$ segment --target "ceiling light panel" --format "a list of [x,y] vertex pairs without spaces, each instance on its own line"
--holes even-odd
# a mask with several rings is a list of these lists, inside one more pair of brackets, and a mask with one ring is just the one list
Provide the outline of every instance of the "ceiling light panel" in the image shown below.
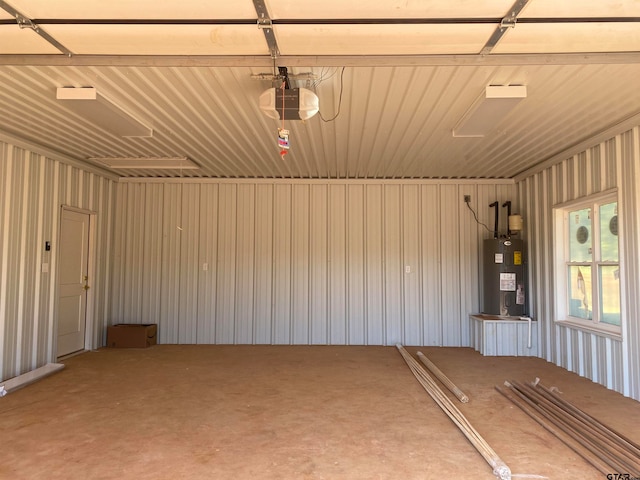
[[440,24],[428,25],[279,25],[275,30],[281,54],[286,55],[409,55],[432,54],[474,54],[480,51],[495,28],[495,25],[485,24],[459,25]]
[[61,54],[61,52],[39,35],[30,29],[21,29],[16,25],[2,25],[0,28],[0,54]]
[[54,37],[73,52],[77,54],[112,55],[268,55],[269,51],[264,39],[264,35],[256,25],[47,25],[47,31]]
[[98,93],[94,87],[78,88],[57,88],[56,95],[57,100],[75,113],[110,132],[121,137],[151,137],[153,132],[151,128],[141,122],[119,106]]
[[10,4],[24,15],[30,18],[83,19],[230,19],[252,19],[256,17],[255,9],[251,0],[220,1],[184,0],[177,2],[163,2],[155,0],[117,1],[103,1],[69,0],[55,2],[50,0],[11,0]]
[[600,17],[640,17],[640,1],[636,0],[581,0],[579,3],[554,0],[536,0],[530,2],[525,8],[519,18],[577,18]]
[[640,51],[640,23],[604,23],[591,22],[587,23],[570,23],[536,24],[519,23],[505,35],[492,52],[499,54],[544,53],[625,52]]
[[116,169],[137,169],[141,168],[150,169],[173,169],[177,170],[190,169],[199,169],[199,166],[188,158],[184,157],[150,158],[122,157],[112,158],[90,158],[89,160],[94,161],[109,168]]
[[505,118],[527,95],[527,88],[523,85],[511,85],[503,86],[494,85],[486,87],[484,92],[474,103],[455,126],[452,132],[454,137],[483,137],[495,129]]
[[453,2],[449,0],[432,0],[428,2],[408,2],[404,0],[370,0],[365,3],[355,2],[344,2],[344,0],[324,0],[320,2],[316,2],[293,0],[270,0],[269,9],[272,19],[315,19],[400,18],[499,18],[503,17],[513,4],[513,0],[479,0],[471,2]]

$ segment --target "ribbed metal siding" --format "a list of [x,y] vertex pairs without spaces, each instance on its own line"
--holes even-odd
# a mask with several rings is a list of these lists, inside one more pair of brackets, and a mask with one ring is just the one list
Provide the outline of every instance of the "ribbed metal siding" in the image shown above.
[[[638,320],[640,312],[639,296],[640,260],[637,253],[640,249],[640,128],[636,128],[597,145],[518,183],[519,197],[523,206],[530,267],[530,291],[534,294],[532,298],[532,315],[538,320],[541,335],[540,348],[542,357],[592,380],[636,399],[640,399],[640,329]],[[624,290],[622,340],[575,329],[567,325],[556,324],[553,317],[554,289],[552,219],[553,205],[610,189],[618,187],[620,224],[621,270],[622,286]]]
[[486,223],[489,209],[477,199],[515,199],[515,184],[456,182],[292,181],[235,181],[185,182],[121,182],[118,187],[118,210],[124,218],[117,219],[114,273],[113,322],[123,321],[160,323],[160,343],[364,344],[390,344],[468,346],[468,314],[478,312],[479,239],[491,234],[476,224],[461,197],[469,193],[481,219]]
[[623,374],[626,381],[621,392],[640,401],[640,257],[638,253],[640,249],[640,126],[620,136],[618,144],[615,150],[618,160],[619,169],[617,178],[620,185],[620,197],[623,208],[620,212],[623,228],[622,232],[625,261],[621,276],[627,286],[624,307],[627,311],[626,322],[623,326],[625,331],[625,342],[622,346],[621,358]]
[[[400,61],[405,66],[347,66],[342,77],[337,70],[311,65],[289,65],[289,74],[312,72],[319,80],[317,92],[325,119],[340,111],[334,122],[326,123],[315,117],[306,122],[287,122],[292,146],[285,163],[279,160],[276,138],[278,122],[267,117],[259,109],[258,98],[271,82],[252,79],[252,74],[269,73],[271,68],[239,66],[206,66],[208,59],[191,59],[189,67],[107,65],[103,66],[65,65],[54,66],[0,65],[0,130],[20,131],[21,135],[79,159],[104,156],[159,157],[180,153],[194,160],[202,169],[181,172],[185,177],[248,178],[488,178],[509,178],[594,133],[609,128],[614,120],[628,118],[638,112],[638,91],[636,85],[640,67],[637,62],[560,65],[537,63],[498,65],[466,63],[462,59],[444,58],[441,65],[406,65],[413,60],[388,57],[388,62]],[[91,86],[154,128],[153,138],[134,142],[102,130],[96,135],[96,127],[64,107],[54,96],[56,86]],[[494,133],[481,140],[453,138],[450,131],[488,84],[530,84],[528,96]],[[125,176],[179,176],[162,169],[129,169],[119,172]],[[150,64],[173,60],[148,59]],[[307,58],[315,65],[322,60]]]
[[[113,216],[114,184],[111,180],[9,144],[0,142],[0,223],[2,227],[0,237],[0,378],[6,379],[23,373],[55,360],[56,339],[54,330],[56,261],[60,208],[63,204],[96,212],[95,237],[95,265],[96,277],[90,279],[92,291],[88,308],[94,323],[88,326],[94,347],[104,343],[104,330],[109,312],[110,285],[107,280],[110,273],[111,241],[111,224]],[[52,251],[44,251],[45,241],[52,241]],[[41,273],[42,264],[49,264],[49,273]]]

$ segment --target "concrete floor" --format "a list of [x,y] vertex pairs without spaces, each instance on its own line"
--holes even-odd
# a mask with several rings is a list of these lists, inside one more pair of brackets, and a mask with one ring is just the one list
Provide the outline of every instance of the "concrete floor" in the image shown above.
[[[143,349],[102,349],[66,359],[65,370],[0,399],[0,478],[29,479],[435,479],[453,478],[496,479],[489,466],[416,381],[395,347],[281,346],[184,346],[164,345]],[[533,474],[555,479],[602,479],[601,474],[493,390],[506,380],[530,381],[540,376],[543,385],[559,387],[563,397],[640,443],[640,404],[540,359],[520,357],[484,357],[469,348],[420,348],[471,398],[468,404],[455,403],[514,474]]]

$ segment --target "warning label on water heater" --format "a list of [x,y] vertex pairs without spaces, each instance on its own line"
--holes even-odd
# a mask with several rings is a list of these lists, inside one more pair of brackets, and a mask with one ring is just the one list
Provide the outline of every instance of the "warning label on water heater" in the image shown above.
[[522,263],[522,252],[520,251],[514,251],[514,265],[521,265]]
[[500,291],[516,291],[516,273],[500,273]]

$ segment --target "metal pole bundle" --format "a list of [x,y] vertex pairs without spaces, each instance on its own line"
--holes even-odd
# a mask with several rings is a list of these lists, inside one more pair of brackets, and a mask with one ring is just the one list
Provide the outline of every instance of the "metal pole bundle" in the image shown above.
[[417,380],[432,398],[457,426],[471,443],[478,451],[492,468],[494,475],[501,480],[511,480],[512,476],[509,467],[504,463],[447,396],[443,392],[438,386],[435,381],[405,349],[402,345],[396,344],[397,348]]
[[542,426],[556,436],[595,468],[605,475],[613,473],[629,474],[633,477],[640,477],[640,446],[634,442],[558,396],[552,391],[537,382],[526,384],[511,381],[504,383],[508,390],[495,387],[498,391],[529,415]]
[[437,378],[463,403],[468,403],[469,399],[438,367],[425,356],[422,352],[418,351],[417,355],[420,360],[431,373]]

